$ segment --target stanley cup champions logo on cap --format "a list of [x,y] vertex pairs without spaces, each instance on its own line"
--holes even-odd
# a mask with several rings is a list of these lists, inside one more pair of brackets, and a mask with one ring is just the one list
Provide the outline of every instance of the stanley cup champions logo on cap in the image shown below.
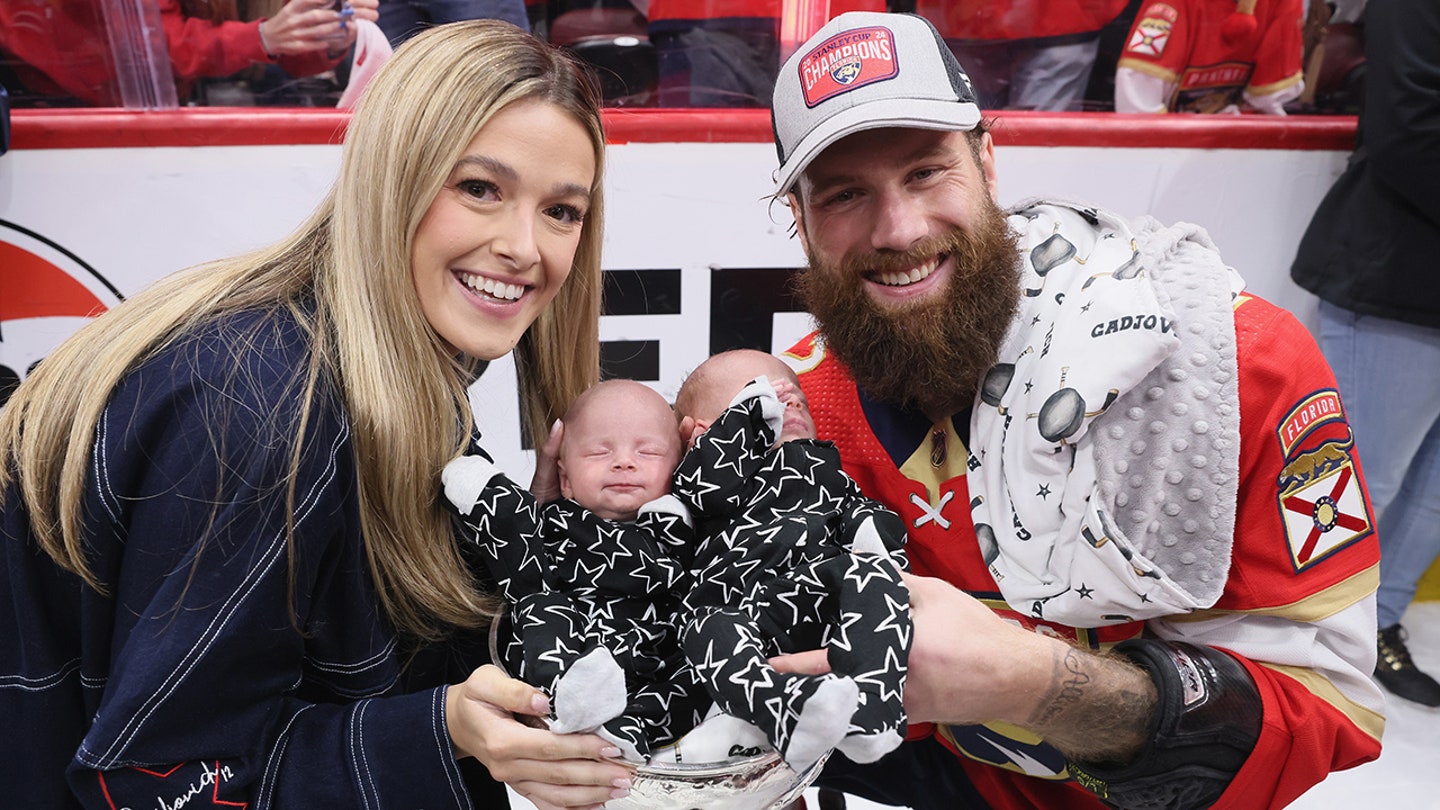
[[799,66],[802,92],[807,106],[812,107],[839,93],[896,76],[899,71],[895,58],[893,33],[887,28],[876,26],[836,35],[809,51],[801,60]]
[[829,145],[852,132],[883,127],[906,127],[948,130],[973,130],[981,116],[970,81],[934,27],[925,19],[916,15],[850,11],[828,22],[787,60],[777,77],[772,105],[772,121],[780,164],[774,196],[786,195],[804,167]]

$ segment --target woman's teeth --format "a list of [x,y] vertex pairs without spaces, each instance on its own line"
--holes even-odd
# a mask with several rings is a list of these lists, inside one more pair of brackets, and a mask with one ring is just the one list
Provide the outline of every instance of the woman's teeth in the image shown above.
[[461,274],[461,279],[465,285],[475,291],[480,292],[501,300],[518,300],[524,292],[524,286],[501,282],[496,280],[475,275]]
[[904,286],[915,283],[929,276],[939,264],[938,257],[907,271],[883,273],[875,275],[872,279],[877,283],[888,286]]

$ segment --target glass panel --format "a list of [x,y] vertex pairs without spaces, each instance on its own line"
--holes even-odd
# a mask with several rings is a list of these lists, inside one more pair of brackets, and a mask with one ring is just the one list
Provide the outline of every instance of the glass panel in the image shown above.
[[123,100],[102,6],[93,0],[0,0],[0,83],[6,87],[14,107],[122,106]]
[[[1363,24],[1354,2],[1330,4],[1316,0],[1257,0],[1254,46],[1214,57],[1191,53],[1176,59],[1188,5],[1150,0],[0,0],[0,80],[15,107],[118,106],[161,109],[176,105],[341,107],[354,65],[365,63],[365,51],[396,46],[425,26],[478,17],[504,18],[578,54],[599,69],[607,105],[624,107],[765,108],[781,61],[826,20],[848,10],[916,11],[930,19],[966,68],[988,110],[1104,111],[1117,109],[1117,75],[1125,108],[1264,110],[1268,94],[1274,113],[1356,112],[1364,61]],[[307,48],[290,35],[297,15],[323,7],[337,13],[335,38]],[[1217,17],[1206,22],[1215,38],[1228,20]],[[376,27],[357,24],[364,16],[379,16]]]
[[572,51],[597,69],[606,103],[610,106],[647,107],[657,106],[657,54],[647,28],[647,13],[654,2],[623,0],[550,0],[529,5],[534,32]]
[[176,91],[171,76],[166,37],[154,4],[146,0],[100,0],[105,13],[106,28],[123,106],[132,109],[174,109],[177,105]]
[[136,109],[162,109],[176,106],[163,33],[155,7],[146,0],[0,0],[0,84],[5,86],[15,107],[126,107]]
[[[1364,58],[1353,14],[1342,13],[1327,26],[1331,5],[1317,0],[1259,0],[1248,16],[1255,22],[1232,36],[1231,27],[1248,21],[1234,10],[1203,11],[1200,5],[1145,0],[673,0],[551,0],[529,4],[534,31],[574,50],[601,69],[608,104],[616,106],[701,107],[765,107],[780,63],[805,38],[831,17],[850,10],[914,12],[929,18],[968,71],[987,110],[1115,111],[1117,75],[1127,80],[1125,111],[1206,111],[1291,113],[1354,112],[1358,74]],[[1192,37],[1204,43],[1181,53],[1182,43]],[[1196,38],[1180,29],[1202,29]]]
[[[181,104],[213,106],[267,106],[336,107],[348,81],[360,26],[351,23],[356,11],[347,0],[173,0],[158,0]],[[328,9],[337,15],[330,35],[319,41],[310,38],[300,15]],[[374,9],[374,0],[368,0],[364,5]],[[370,30],[376,37],[384,38],[375,28]]]
[[787,53],[834,14],[853,9],[885,10],[885,0],[550,0],[529,5],[533,30],[574,51],[599,69],[608,105],[617,106],[700,107],[712,108],[767,107],[779,65]]

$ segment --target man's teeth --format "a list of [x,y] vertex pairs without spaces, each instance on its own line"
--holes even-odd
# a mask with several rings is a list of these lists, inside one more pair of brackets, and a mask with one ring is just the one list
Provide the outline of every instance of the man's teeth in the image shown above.
[[907,271],[877,274],[873,280],[880,284],[888,286],[904,286],[915,283],[929,276],[938,267],[938,259],[933,259]]
[[524,292],[524,286],[510,284],[479,276],[467,274],[461,274],[462,281],[471,289],[502,300],[518,300]]

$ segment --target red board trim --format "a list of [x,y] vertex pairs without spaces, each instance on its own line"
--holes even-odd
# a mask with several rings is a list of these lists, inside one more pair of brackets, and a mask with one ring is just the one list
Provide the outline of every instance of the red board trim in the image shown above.
[[[350,114],[333,110],[218,108],[169,111],[77,110],[15,110],[12,115],[12,148],[16,150],[88,148],[175,147],[304,144],[339,144]],[[1349,151],[1353,146],[1356,119],[1352,116],[1269,116],[1127,115],[1107,113],[1051,113],[1004,111],[994,114],[993,132],[998,145],[1138,148],[1260,149]],[[773,137],[767,110],[613,109],[604,113],[610,143],[770,143]]]

